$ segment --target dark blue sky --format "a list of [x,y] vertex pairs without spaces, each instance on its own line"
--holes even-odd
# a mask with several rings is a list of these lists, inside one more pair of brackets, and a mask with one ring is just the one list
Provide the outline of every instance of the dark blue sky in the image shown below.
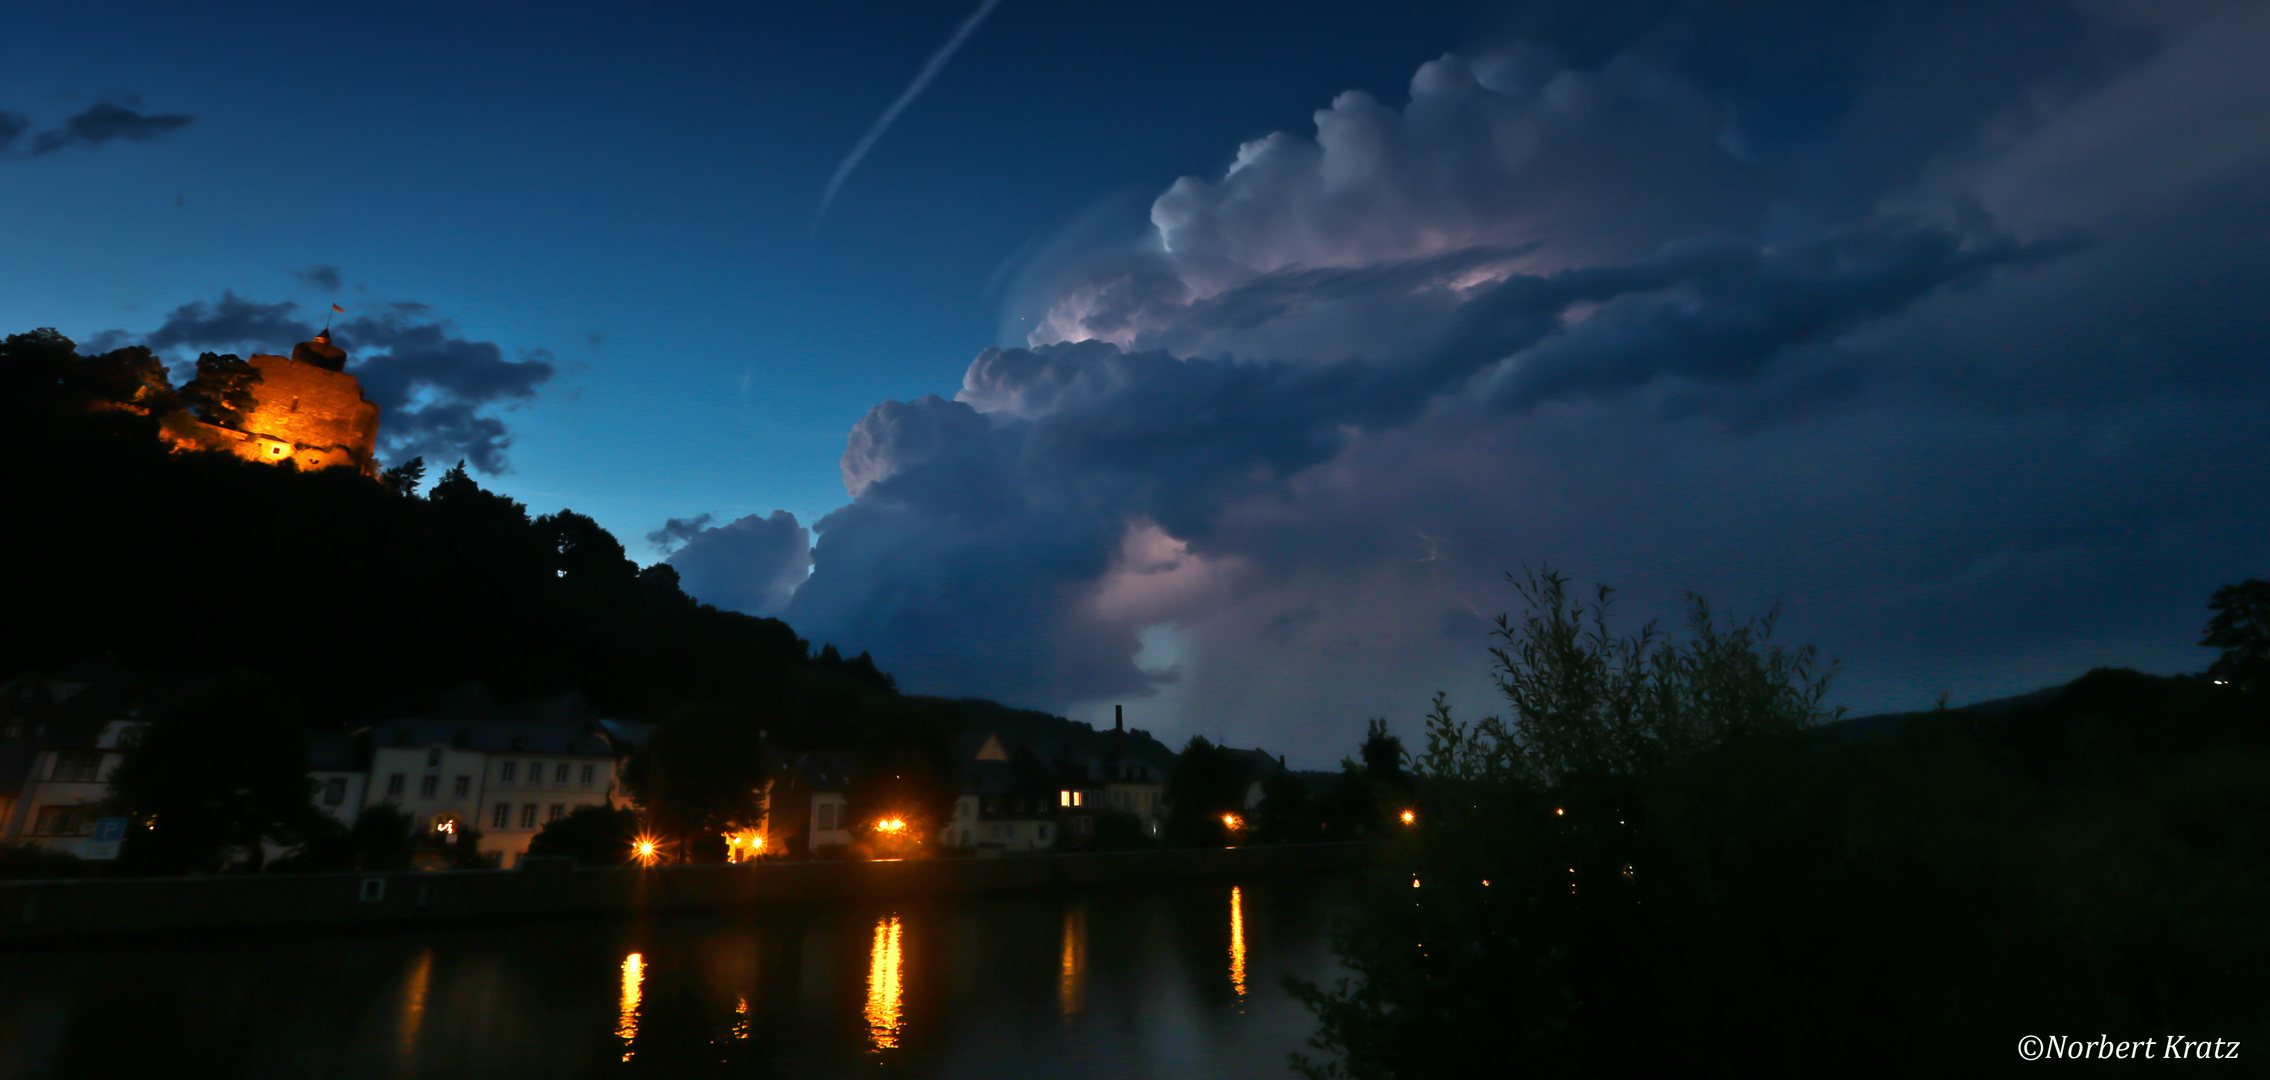
[[1515,602],[1499,574],[1541,560],[1620,585],[1633,616],[1674,614],[1689,587],[1745,613],[1781,601],[1784,634],[1843,659],[1835,700],[1865,712],[2024,691],[2103,663],[2191,671],[2211,588],[2263,572],[2270,221],[2270,15],[2246,2],[1667,3],[996,5],[817,214],[829,176],[979,4],[904,1],[797,7],[51,5],[15,14],[0,44],[0,329],[54,325],[84,342],[274,351],[339,302],[345,343],[384,406],[391,458],[469,459],[534,509],[590,512],[646,560],[668,553],[705,600],[786,617],[806,636],[870,650],[909,687],[1106,717],[1113,701],[1170,739],[1201,731],[1328,761],[1381,714],[1409,733],[1433,688],[1486,710],[1484,621]]

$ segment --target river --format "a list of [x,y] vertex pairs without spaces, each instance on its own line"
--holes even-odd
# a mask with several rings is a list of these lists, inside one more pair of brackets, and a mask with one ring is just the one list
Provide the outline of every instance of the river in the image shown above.
[[38,949],[0,956],[0,1075],[11,1077],[237,1076],[303,1078],[933,1076],[983,1078],[1281,1077],[1314,1028],[1313,1017],[1284,990],[1286,976],[1327,981],[1338,971],[1328,941],[1331,918],[1350,909],[1354,893],[1344,878],[1264,877],[1235,883],[996,895],[618,920],[584,920],[262,940],[242,936],[126,948]]

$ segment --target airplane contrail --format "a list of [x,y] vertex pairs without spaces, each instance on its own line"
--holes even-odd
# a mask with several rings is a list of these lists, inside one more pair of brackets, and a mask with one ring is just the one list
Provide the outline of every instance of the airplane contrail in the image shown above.
[[839,165],[824,192],[815,224],[823,217],[848,176],[897,117],[914,101],[1001,0],[983,0],[979,8],[960,25],[946,42],[929,60],[910,85],[880,116]]

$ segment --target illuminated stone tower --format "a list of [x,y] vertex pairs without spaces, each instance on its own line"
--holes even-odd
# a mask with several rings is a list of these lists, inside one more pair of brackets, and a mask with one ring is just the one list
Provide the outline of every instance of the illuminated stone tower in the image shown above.
[[226,428],[187,419],[169,425],[168,433],[180,449],[222,449],[249,460],[278,463],[293,459],[303,470],[345,465],[373,478],[378,474],[375,453],[379,408],[364,395],[356,378],[344,372],[346,353],[331,342],[327,331],[295,346],[291,357],[255,353],[247,362],[261,374],[250,389],[256,401],[240,428]]

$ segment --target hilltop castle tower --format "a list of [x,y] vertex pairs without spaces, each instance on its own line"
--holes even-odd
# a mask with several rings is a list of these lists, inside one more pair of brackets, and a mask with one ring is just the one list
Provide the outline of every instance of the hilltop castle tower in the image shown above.
[[251,390],[256,402],[240,429],[207,424],[182,414],[166,427],[177,448],[224,450],[250,460],[277,463],[292,459],[303,470],[348,465],[367,476],[378,476],[375,452],[379,407],[364,395],[356,378],[344,372],[346,353],[332,343],[327,330],[309,341],[296,344],[290,357],[255,353],[247,362],[261,374]]

